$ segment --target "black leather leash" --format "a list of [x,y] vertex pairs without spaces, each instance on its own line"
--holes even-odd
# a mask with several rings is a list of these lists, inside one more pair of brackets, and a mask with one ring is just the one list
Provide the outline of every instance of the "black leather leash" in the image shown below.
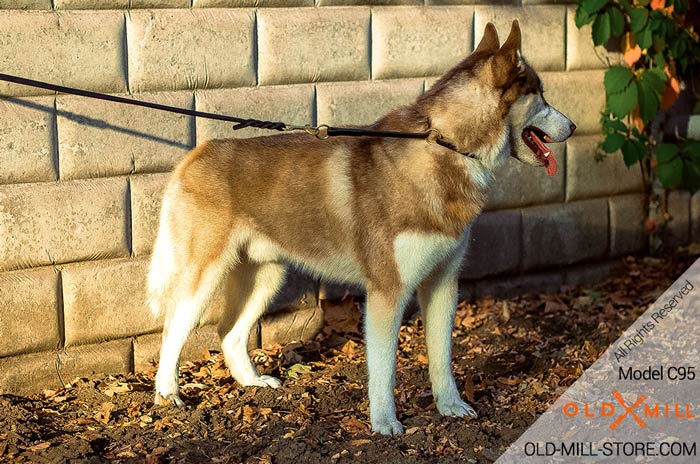
[[422,132],[385,131],[356,128],[333,127],[326,125],[313,126],[307,125],[302,126],[292,125],[281,122],[242,118],[176,107],[80,89],[58,85],[11,75],[0,73],[0,80],[22,85],[40,88],[52,91],[130,105],[143,107],[196,117],[223,121],[235,123],[233,129],[238,130],[248,127],[279,131],[303,131],[320,139],[326,139],[333,136],[398,138],[424,139],[430,142],[434,142],[446,148],[468,157],[478,159],[474,154],[460,152],[457,147],[443,139],[437,128]]

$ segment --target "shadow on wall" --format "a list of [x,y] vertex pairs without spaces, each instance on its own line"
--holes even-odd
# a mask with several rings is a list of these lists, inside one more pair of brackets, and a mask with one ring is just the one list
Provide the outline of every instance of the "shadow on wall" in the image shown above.
[[68,119],[82,125],[86,125],[97,128],[106,130],[110,130],[127,135],[141,138],[176,148],[187,149],[191,148],[190,144],[185,144],[179,141],[172,140],[129,128],[118,126],[110,123],[106,121],[64,110],[59,110],[54,107],[43,105],[36,102],[21,98],[13,97],[3,97],[3,101],[27,108],[44,112]]

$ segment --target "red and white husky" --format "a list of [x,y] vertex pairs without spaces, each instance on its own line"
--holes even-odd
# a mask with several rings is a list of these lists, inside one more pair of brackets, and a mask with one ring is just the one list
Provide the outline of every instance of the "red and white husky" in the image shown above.
[[237,303],[220,328],[223,354],[233,377],[242,385],[279,387],[279,379],[258,374],[247,353],[249,333],[285,280],[286,267],[295,265],[326,280],[360,285],[367,290],[366,331],[371,427],[381,434],[400,434],[403,429],[396,416],[393,394],[397,335],[406,302],[416,290],[424,321],[432,389],[439,413],[449,416],[477,416],[473,408],[461,399],[451,369],[451,332],[457,300],[458,272],[468,245],[470,224],[481,211],[496,170],[510,155],[530,165],[546,167],[551,176],[556,172],[556,162],[544,142],[562,142],[572,135],[576,125],[544,100],[540,78],[521,56],[521,34],[516,20],[506,41],[501,47],[494,25],[488,24],[478,48],[411,105],[393,111],[372,125],[370,129],[420,132],[435,128],[456,150],[422,140],[408,139],[336,137],[319,141],[305,134],[208,141],[195,149],[178,165],[165,191],[158,233],[148,279],[149,301],[153,314],[167,313],[156,382],[156,402],[183,405],[178,393],[178,362],[183,345],[216,291],[226,278]]

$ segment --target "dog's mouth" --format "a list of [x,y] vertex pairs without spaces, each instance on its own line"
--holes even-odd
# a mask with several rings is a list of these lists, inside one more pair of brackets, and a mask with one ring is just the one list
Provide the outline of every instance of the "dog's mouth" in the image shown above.
[[547,173],[550,176],[554,176],[557,171],[557,163],[552,153],[545,144],[546,143],[552,142],[551,138],[539,128],[532,126],[527,126],[522,133],[522,138],[524,142],[542,164],[546,167]]

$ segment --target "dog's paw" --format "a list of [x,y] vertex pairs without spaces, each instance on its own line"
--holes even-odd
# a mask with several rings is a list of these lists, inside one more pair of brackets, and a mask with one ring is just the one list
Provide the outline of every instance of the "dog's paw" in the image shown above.
[[372,431],[384,435],[398,435],[403,433],[403,426],[399,421],[395,419],[377,420],[372,422]]
[[281,381],[275,377],[266,375],[262,375],[243,385],[244,386],[249,386],[268,387],[277,388],[281,386]]
[[458,397],[450,397],[437,401],[437,408],[440,414],[444,416],[457,417],[465,417],[476,418],[477,414],[473,407],[463,401]]
[[156,391],[155,395],[154,404],[164,406],[169,405],[173,405],[177,407],[184,407],[185,404],[176,392],[175,394],[162,395]]

